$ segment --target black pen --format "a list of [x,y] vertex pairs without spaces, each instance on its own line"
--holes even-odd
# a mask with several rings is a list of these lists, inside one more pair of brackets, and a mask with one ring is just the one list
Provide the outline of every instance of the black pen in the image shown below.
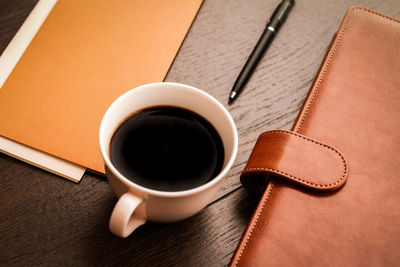
[[229,104],[232,104],[247,83],[252,73],[263,56],[265,52],[274,38],[276,34],[285,20],[294,4],[294,0],[283,0],[278,6],[275,10],[269,21],[266,26],[265,30],[260,38],[243,68],[234,84],[229,97]]

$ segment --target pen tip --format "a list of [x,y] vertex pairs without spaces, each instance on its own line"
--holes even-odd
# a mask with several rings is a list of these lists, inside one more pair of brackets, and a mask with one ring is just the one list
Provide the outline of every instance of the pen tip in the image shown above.
[[234,91],[232,91],[229,97],[228,103],[229,105],[233,103],[236,98],[237,93]]

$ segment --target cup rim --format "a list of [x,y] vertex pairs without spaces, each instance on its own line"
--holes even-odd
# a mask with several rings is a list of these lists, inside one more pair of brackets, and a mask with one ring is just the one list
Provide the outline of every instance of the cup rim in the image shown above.
[[[238,135],[236,126],[231,115],[223,105],[211,95],[199,89],[189,85],[171,82],[159,82],[157,83],[151,83],[142,85],[131,89],[120,96],[108,107],[101,121],[99,132],[99,141],[101,153],[106,166],[114,175],[134,188],[145,193],[153,196],[166,197],[182,197],[195,194],[203,191],[219,183],[231,168],[236,157],[238,149]],[[114,106],[118,105],[125,98],[137,90],[143,90],[149,87],[159,86],[163,86],[166,85],[170,85],[196,91],[198,93],[206,97],[221,109],[228,121],[233,131],[233,149],[229,159],[219,174],[208,182],[195,188],[179,191],[162,191],[145,187],[133,182],[120,173],[112,163],[107,152],[109,150],[104,145],[102,141],[102,136],[103,128],[105,128],[105,122]]]

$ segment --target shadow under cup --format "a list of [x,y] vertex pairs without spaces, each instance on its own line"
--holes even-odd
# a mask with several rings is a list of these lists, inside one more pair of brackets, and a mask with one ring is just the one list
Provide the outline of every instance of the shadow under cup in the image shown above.
[[[238,140],[237,131],[233,120],[229,113],[220,102],[208,94],[191,86],[175,83],[168,83],[164,82],[144,85],[131,90],[119,97],[109,108],[104,115],[100,128],[100,147],[105,163],[108,180],[115,194],[119,197],[129,194],[139,199],[136,203],[137,209],[132,211],[132,216],[137,216],[157,222],[168,222],[180,220],[190,216],[199,211],[211,201],[219,189],[220,183],[231,167],[235,159],[238,146]],[[218,175],[206,183],[194,188],[182,191],[160,191],[148,188],[135,183],[123,176],[111,162],[109,150],[112,137],[118,127],[136,112],[148,108],[156,106],[171,106],[186,109],[198,114],[209,122],[217,131],[222,140],[224,151],[224,158],[222,168]],[[112,218],[118,206],[122,206],[117,203]]]

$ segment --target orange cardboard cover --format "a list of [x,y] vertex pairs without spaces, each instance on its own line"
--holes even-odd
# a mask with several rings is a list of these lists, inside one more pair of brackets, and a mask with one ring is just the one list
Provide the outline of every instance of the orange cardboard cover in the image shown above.
[[59,0],[0,90],[0,135],[96,171],[105,173],[98,143],[98,134],[100,122],[107,108],[118,96],[131,89],[145,83],[158,82],[163,80],[201,4],[202,0],[145,0],[139,1],[117,0],[112,1],[104,0]]

